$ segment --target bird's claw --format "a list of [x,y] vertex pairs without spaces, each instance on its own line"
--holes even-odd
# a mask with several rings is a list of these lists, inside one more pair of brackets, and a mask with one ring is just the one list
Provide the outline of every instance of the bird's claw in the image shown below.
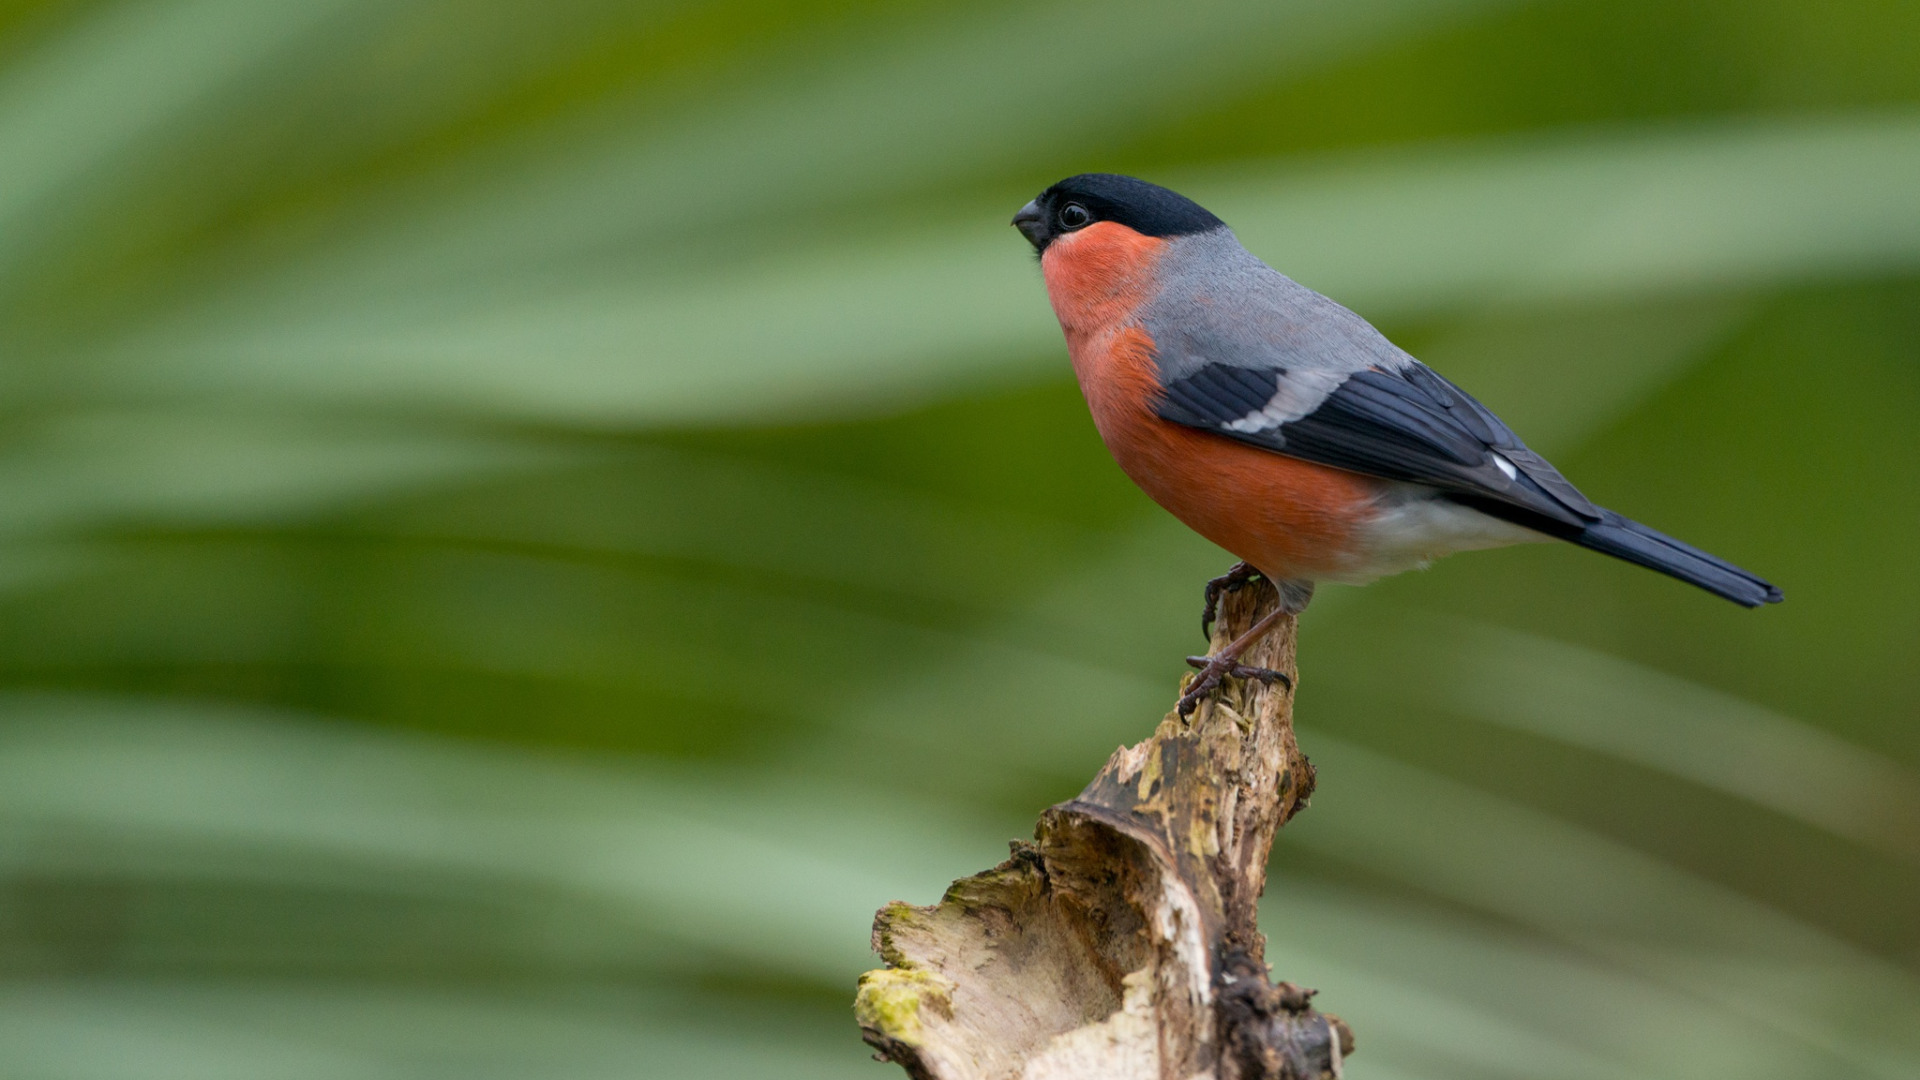
[[1186,658],[1189,665],[1199,669],[1199,675],[1179,700],[1176,707],[1179,715],[1184,718],[1190,715],[1201,701],[1229,677],[1239,679],[1253,679],[1268,685],[1280,683],[1290,691],[1293,687],[1292,679],[1283,672],[1241,663],[1237,658],[1224,656],[1191,656]]
[[1220,601],[1225,594],[1237,591],[1260,577],[1260,572],[1245,561],[1237,563],[1224,574],[1209,580],[1206,584],[1202,623],[1203,637],[1210,637],[1212,624],[1218,616]]

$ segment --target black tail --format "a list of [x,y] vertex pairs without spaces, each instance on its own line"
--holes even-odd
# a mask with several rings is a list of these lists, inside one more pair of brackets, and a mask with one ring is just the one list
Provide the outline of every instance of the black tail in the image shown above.
[[1750,608],[1784,599],[1781,590],[1747,571],[1615,513],[1603,510],[1603,519],[1577,533],[1560,533],[1574,543],[1668,575]]

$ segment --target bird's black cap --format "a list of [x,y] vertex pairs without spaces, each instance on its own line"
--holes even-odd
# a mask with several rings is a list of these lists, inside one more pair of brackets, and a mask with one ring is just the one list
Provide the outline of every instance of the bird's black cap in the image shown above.
[[1053,185],[1019,211],[1012,222],[1040,252],[1057,237],[1098,221],[1111,221],[1148,236],[1167,237],[1200,233],[1223,227],[1225,223],[1198,204],[1170,190],[1135,178],[1117,174],[1091,173],[1071,177]]

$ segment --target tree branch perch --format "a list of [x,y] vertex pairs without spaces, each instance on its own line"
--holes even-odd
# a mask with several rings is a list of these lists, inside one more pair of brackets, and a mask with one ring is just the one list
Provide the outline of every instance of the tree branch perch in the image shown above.
[[[1118,750],[1079,796],[1043,812],[1032,843],[1014,842],[1011,858],[991,870],[954,882],[937,906],[888,905],[875,916],[874,945],[888,966],[862,976],[855,1009],[865,1040],[916,1080],[1317,1080],[1339,1077],[1352,1035],[1338,1019],[1311,1009],[1309,989],[1269,982],[1256,912],[1274,832],[1305,804],[1314,787],[1314,771],[1295,741],[1288,687],[1233,679],[1186,720],[1170,712],[1147,741]],[[1227,596],[1210,645],[1215,652],[1280,603],[1272,584],[1258,580]],[[1296,620],[1289,614],[1251,648],[1244,661],[1295,676]]]

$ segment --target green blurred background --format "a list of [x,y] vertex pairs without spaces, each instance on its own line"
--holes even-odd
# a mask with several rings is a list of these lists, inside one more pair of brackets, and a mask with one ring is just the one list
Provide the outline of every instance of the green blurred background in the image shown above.
[[890,899],[930,902],[1156,722],[1196,646],[1199,585],[1230,562],[1137,494],[1097,443],[1012,210],[1056,178],[1088,169],[1136,172],[1196,196],[1278,268],[1342,300],[1489,403],[1598,500],[1772,577],[1789,602],[1750,613],[1655,575],[1561,546],[1470,555],[1360,591],[1326,587],[1304,620],[1299,714],[1322,792],[1282,839],[1265,915],[1273,962],[1359,1031],[1353,1078],[1914,1078],[1920,1067],[1920,80],[1920,5],[1908,0],[1248,0],[1171,4],[546,0],[4,0],[0,30],[0,1075],[9,1078],[878,1077],[849,1016],[872,910]]

